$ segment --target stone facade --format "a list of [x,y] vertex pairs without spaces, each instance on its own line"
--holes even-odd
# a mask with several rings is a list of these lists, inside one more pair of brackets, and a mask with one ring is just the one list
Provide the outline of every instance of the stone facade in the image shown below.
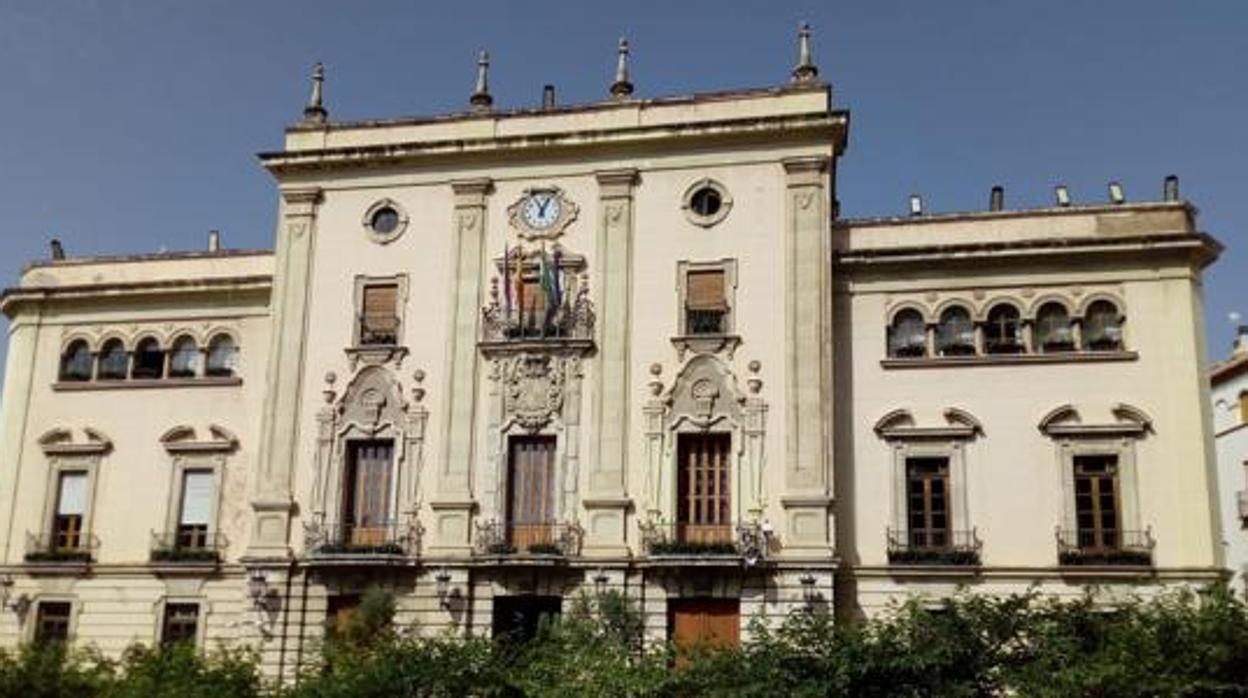
[[1240,327],[1231,356],[1212,366],[1210,371],[1213,420],[1216,441],[1217,473],[1221,519],[1221,541],[1226,553],[1226,565],[1232,576],[1232,586],[1248,592],[1248,428],[1248,358],[1248,328]]
[[[283,149],[260,156],[280,194],[275,250],[32,263],[2,304],[12,323],[0,438],[0,528],[6,609],[0,616],[0,642],[12,644],[41,633],[40,611],[71,609],[69,636],[115,653],[129,643],[158,641],[170,604],[197,604],[200,642],[253,643],[270,673],[288,676],[311,660],[329,620],[371,584],[396,591],[399,622],[429,632],[489,633],[532,601],[616,589],[636,599],[656,640],[691,601],[736,614],[740,627],[814,605],[854,618],[916,593],[938,598],[961,586],[1001,593],[1029,587],[1071,595],[1092,582],[1126,593],[1222,577],[1201,302],[1201,272],[1221,248],[1196,228],[1194,208],[1180,200],[862,220],[840,219],[835,182],[849,127],[805,51],[788,87],[650,100],[633,99],[624,62],[610,101],[582,106],[492,112],[483,72],[469,113],[436,118],[344,123],[328,119],[318,85],[304,120],[288,128]],[[1091,520],[1083,487],[1113,488]],[[234,343],[227,371],[212,343],[223,333]],[[121,361],[124,377],[107,379],[109,361]]]

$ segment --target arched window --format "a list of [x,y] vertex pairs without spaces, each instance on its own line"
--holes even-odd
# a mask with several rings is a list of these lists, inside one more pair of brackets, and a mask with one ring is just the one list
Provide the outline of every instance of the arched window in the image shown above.
[[91,377],[92,361],[89,347],[85,340],[76,340],[70,344],[62,354],[59,375],[59,380],[76,382],[89,381]]
[[188,336],[182,336],[174,342],[170,357],[169,376],[173,378],[192,378],[198,376],[200,363],[200,352],[197,344],[193,338]]
[[899,358],[921,357],[926,355],[926,325],[922,315],[915,309],[906,309],[897,313],[888,329],[888,353],[890,357]]
[[936,344],[938,356],[962,356],[975,354],[975,330],[968,310],[960,306],[954,306],[947,309],[941,314],[937,328]]
[[1019,353],[1024,350],[1021,331],[1020,314],[1017,308],[1008,303],[1000,303],[990,309],[983,328],[984,332],[984,343],[986,354],[1010,354]]
[[209,343],[205,375],[211,377],[230,377],[235,375],[238,350],[233,338],[227,334],[218,334],[211,339]]
[[123,380],[127,377],[128,357],[125,347],[121,339],[114,338],[109,340],[103,345],[98,358],[97,378],[101,380]]
[[1098,300],[1089,305],[1085,313],[1083,324],[1083,344],[1086,349],[1101,351],[1114,351],[1122,349],[1122,316],[1114,303],[1106,300]]
[[1053,352],[1074,351],[1073,335],[1068,311],[1061,303],[1051,302],[1043,305],[1037,313],[1036,322],[1036,346],[1043,352]]
[[131,377],[137,379],[158,379],[164,376],[165,353],[156,339],[148,337],[140,341],[134,352],[131,373]]

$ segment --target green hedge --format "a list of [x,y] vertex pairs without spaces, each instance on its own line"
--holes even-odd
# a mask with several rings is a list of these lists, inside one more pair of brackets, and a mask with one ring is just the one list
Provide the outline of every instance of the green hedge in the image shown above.
[[262,685],[254,656],[243,653],[197,653],[186,647],[158,650],[132,648],[120,662],[54,647],[0,654],[0,698],[127,698],[150,697],[205,698],[279,695],[283,698],[426,698],[458,696],[560,698],[606,696],[855,696],[990,696],[1059,697],[1248,696],[1248,612],[1243,601],[1221,587],[1202,593],[1176,591],[1150,601],[1131,600],[1109,606],[1089,595],[1064,601],[1033,594],[998,597],[959,595],[936,612],[912,602],[865,623],[836,622],[819,610],[794,614],[775,630],[756,625],[741,648],[711,652],[640,646],[642,622],[634,607],[617,594],[577,599],[559,621],[542,626],[536,640],[525,643],[444,637],[423,638],[393,627],[394,599],[377,590],[366,594],[360,610],[326,642],[321,663],[304,673],[297,685],[280,692]]

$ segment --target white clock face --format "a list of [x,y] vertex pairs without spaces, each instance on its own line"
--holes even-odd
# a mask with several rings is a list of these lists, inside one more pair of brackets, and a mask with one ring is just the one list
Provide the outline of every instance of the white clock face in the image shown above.
[[551,227],[559,220],[561,212],[561,204],[555,192],[533,192],[523,204],[522,215],[525,223],[532,228],[538,230],[543,230]]

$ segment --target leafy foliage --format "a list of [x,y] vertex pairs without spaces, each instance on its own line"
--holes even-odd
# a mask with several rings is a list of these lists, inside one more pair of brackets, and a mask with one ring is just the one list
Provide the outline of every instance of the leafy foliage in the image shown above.
[[[371,589],[325,645],[323,662],[292,687],[278,693],[283,698],[433,698],[460,696],[503,698],[742,696],[851,697],[989,696],[1010,695],[1039,698],[1082,696],[1114,698],[1248,696],[1248,607],[1223,587],[1204,592],[1176,591],[1151,600],[1107,600],[1092,593],[1067,601],[1032,593],[1001,597],[959,594],[936,610],[913,601],[863,623],[839,622],[820,609],[795,613],[774,629],[753,621],[747,641],[734,650],[675,650],[661,645],[642,646],[643,619],[630,601],[618,593],[577,597],[559,620],[541,625],[535,639],[520,643],[458,637],[422,637],[393,629],[394,598],[385,591]],[[0,698],[248,697],[263,695],[256,656],[239,653],[196,653],[192,648],[132,649],[118,662],[55,646],[0,653]]]

